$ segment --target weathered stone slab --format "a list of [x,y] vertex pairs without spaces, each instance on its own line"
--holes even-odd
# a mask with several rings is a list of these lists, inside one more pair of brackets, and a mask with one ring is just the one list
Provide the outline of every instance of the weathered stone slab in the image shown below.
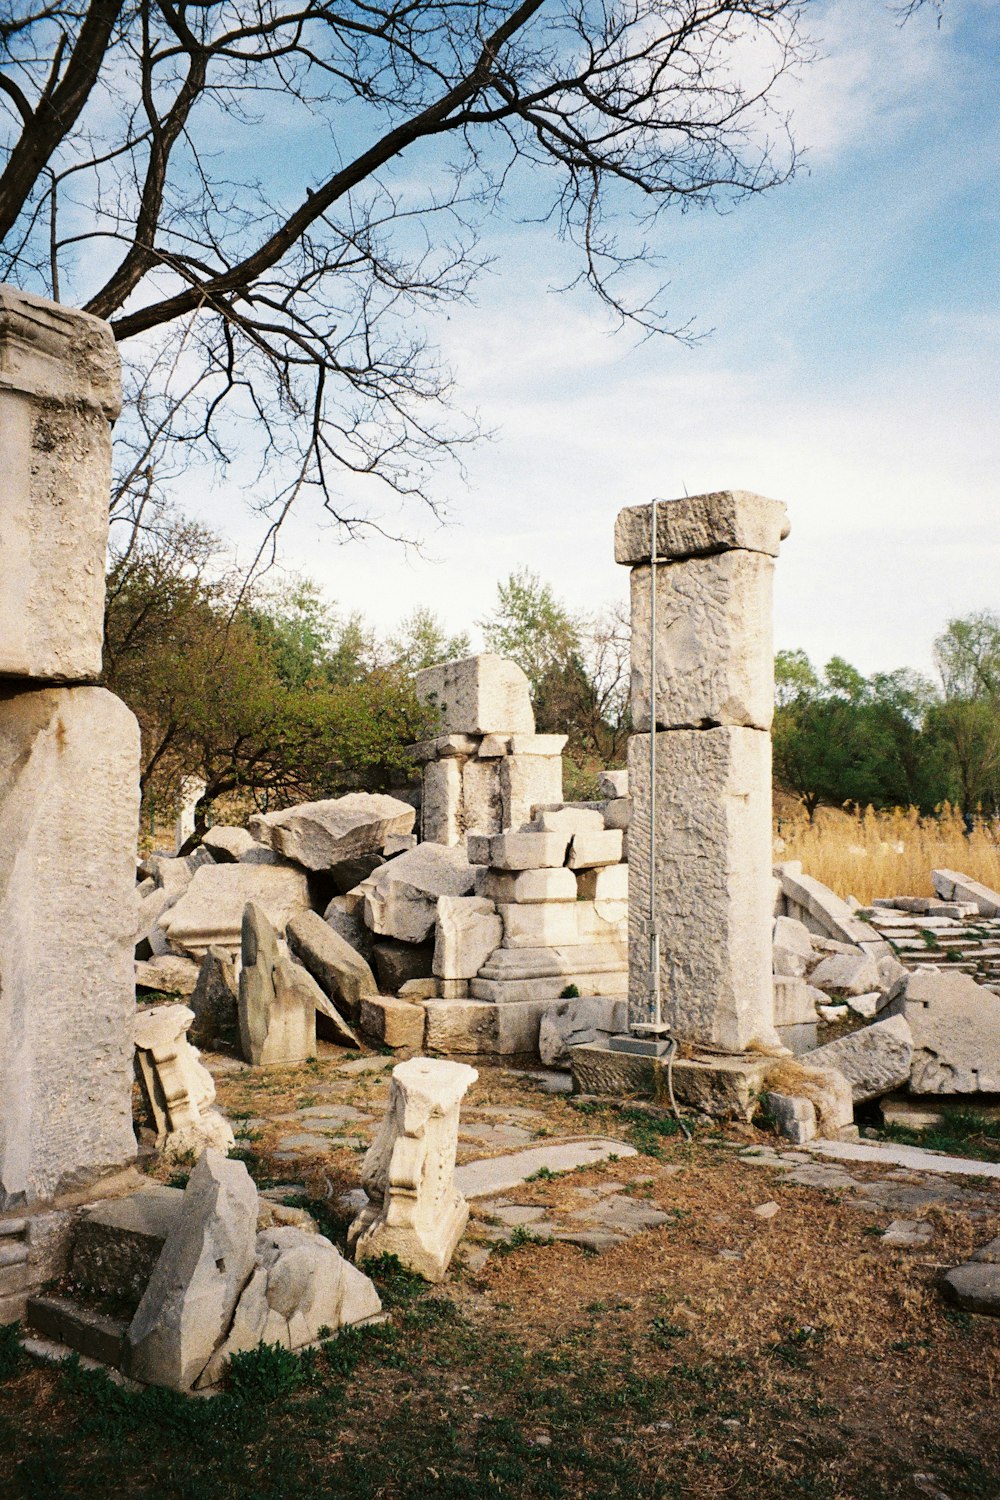
[[102,688],[79,687],[17,691],[0,688],[0,1035],[0,1209],[11,1209],[81,1188],[130,1162],[136,1153],[131,1117],[132,1021],[134,1013],[135,854],[138,828],[139,733],[135,718],[123,704]]
[[136,1309],[148,1284],[167,1237],[176,1222],[184,1198],[183,1190],[150,1182],[141,1189],[122,1198],[105,1200],[86,1210],[79,1220],[73,1238],[71,1273],[74,1284],[93,1295],[129,1300]]
[[201,1046],[211,1047],[222,1041],[233,1044],[238,1036],[238,988],[234,964],[222,949],[210,948],[202,962],[197,981],[189,1002],[195,1017],[190,1033],[192,1041]]
[[800,1096],[793,1096],[767,1090],[762,1096],[761,1103],[765,1111],[773,1121],[778,1134],[796,1144],[804,1144],[814,1139],[817,1133],[817,1117],[815,1105],[810,1099]]
[[803,977],[813,956],[812,938],[807,928],[794,918],[779,916],[774,921],[772,944],[773,968],[775,975],[791,977]]
[[439,712],[441,732],[474,735],[505,734],[534,734],[534,717],[531,705],[529,681],[523,671],[512,662],[492,653],[482,654],[442,664],[416,672],[415,683],[418,696]]
[[629,786],[627,769],[603,771],[598,776],[598,789],[601,796],[610,799],[623,799],[628,796]]
[[980,916],[993,917],[1000,915],[1000,893],[958,872],[945,869],[931,871],[932,884],[942,900],[974,904]]
[[617,970],[625,965],[627,953],[624,941],[614,925],[611,932],[603,941],[565,945],[496,949],[479,971],[483,979],[530,979],[574,974],[578,972],[600,972]]
[[812,1066],[837,1069],[847,1078],[856,1104],[878,1097],[899,1087],[909,1079],[914,1050],[914,1039],[908,1022],[901,1016],[893,1016],[827,1044],[805,1055],[802,1061]]
[[468,1205],[454,1182],[460,1102],[479,1074],[467,1065],[419,1056],[393,1068],[386,1118],[363,1163],[362,1182],[370,1202],[350,1227],[348,1241],[357,1262],[383,1254],[395,1254],[404,1266],[432,1282],[442,1281],[468,1218]]
[[136,1379],[182,1391],[191,1389],[230,1326],[235,1308],[254,1265],[257,1218],[257,1192],[243,1162],[227,1160],[216,1151],[206,1150],[192,1172],[177,1219],[169,1233],[148,1286],[128,1331],[128,1369]]
[[789,861],[775,867],[775,875],[781,880],[783,914],[796,917],[812,932],[862,949],[876,960],[892,956],[891,946],[872,926],[858,918],[845,901],[816,879],[803,873],[800,861]]
[[773,979],[774,1011],[774,1023],[776,1027],[796,1026],[815,1022],[817,1018],[817,1004],[826,1002],[827,995],[809,985],[803,978],[776,974]]
[[[657,567],[657,721],[660,728],[705,728],[717,725],[736,725],[769,731],[773,716],[773,558],[758,552],[731,551]],[[638,566],[631,570],[632,679],[631,700],[634,723],[649,727],[650,568]]]
[[430,978],[433,971],[433,942],[416,945],[388,940],[384,940],[373,944],[373,962],[378,979],[380,992],[385,995],[396,996],[411,981]]
[[603,830],[599,832],[578,833],[574,835],[568,851],[567,862],[569,868],[578,871],[621,864],[623,854],[623,836],[620,830]]
[[627,902],[629,893],[628,872],[628,864],[619,864],[578,870],[577,885],[579,899],[594,902],[601,906],[610,903]]
[[147,960],[138,960],[135,964],[135,980],[137,989],[186,996],[193,994],[198,982],[199,966],[189,959],[170,954],[163,954]]
[[537,1056],[539,1023],[542,1014],[551,1003],[551,998],[534,1001],[520,996],[512,1000],[486,1001],[471,999],[430,999],[423,1002],[425,1017],[425,1048],[450,1055],[508,1055]]
[[[790,534],[787,512],[783,503],[747,491],[721,491],[658,502],[657,511],[657,556],[666,560],[679,560],[739,549],[777,557],[781,541]],[[624,508],[617,516],[615,530],[615,561],[620,564],[639,565],[648,562],[650,556],[651,504]]]
[[[677,1037],[736,1053],[756,1044],[774,1048],[771,934],[771,761],[769,736],[754,729],[726,727],[707,730],[675,731],[658,734],[657,825],[653,833],[657,849],[657,910],[661,937],[661,990],[664,1012]],[[630,784],[635,812],[629,832],[629,936],[630,994],[633,1019],[648,1019],[648,942],[643,924],[649,908],[649,780],[648,735],[635,735],[630,742]]]
[[475,884],[475,870],[468,862],[465,850],[459,847],[449,848],[434,844],[424,844],[400,856],[378,870],[367,884],[365,900],[365,920],[371,930],[380,935],[415,944],[425,941],[434,929],[439,898],[443,896],[463,896],[472,892]]
[[531,1148],[505,1155],[468,1163],[456,1169],[455,1179],[460,1191],[468,1198],[486,1197],[518,1187],[542,1169],[555,1173],[568,1172],[594,1165],[611,1157],[626,1159],[638,1154],[635,1148],[620,1140],[596,1137]]
[[909,1078],[910,1092],[918,1095],[1000,1093],[1000,996],[975,983],[968,975],[928,967],[907,975],[894,990],[889,1009],[905,1019],[912,1033],[914,1051]]
[[371,966],[373,937],[363,920],[364,904],[364,891],[360,895],[356,892],[333,897],[323,914],[323,919],[333,931]]
[[319,983],[325,994],[338,1003],[352,1020],[358,1019],[362,999],[379,993],[375,977],[365,959],[331,928],[328,922],[312,911],[302,911],[292,918],[286,929],[287,940],[291,951]]
[[473,1000],[520,1005],[541,1004],[542,1008],[565,996],[566,989],[571,985],[583,996],[601,995],[618,996],[628,993],[628,979],[627,956],[611,955],[604,968],[596,969],[569,969],[558,975],[528,977],[518,976],[494,978],[478,977],[468,982],[470,995]]
[[252,835],[245,829],[234,826],[218,825],[207,830],[202,839],[202,847],[206,848],[217,863],[234,863],[253,848],[256,842]]
[[[520,871],[562,867],[565,862],[569,841],[568,836],[562,833],[547,833],[522,830],[518,832],[504,833],[488,840],[488,863],[495,869],[506,871]],[[469,858],[473,858],[473,843],[470,839]]]
[[419,1052],[424,1046],[425,1015],[422,1003],[382,996],[364,998],[361,1002],[359,1024],[364,1034],[378,1044],[394,1048],[404,1047]]
[[577,835],[601,834],[604,830],[604,821],[602,812],[592,809],[564,806],[557,809],[539,808],[530,822],[523,831],[531,831],[557,833],[564,835],[570,841]]
[[272,926],[282,933],[295,914],[309,907],[308,881],[304,871],[285,865],[261,865],[242,862],[237,864],[211,865],[199,869],[183,894],[162,918],[160,923],[172,943],[200,960],[212,945],[232,955],[240,948],[243,912],[248,902],[252,902],[264,912]]
[[941,1287],[946,1299],[966,1311],[1000,1317],[1000,1264],[970,1262],[946,1271],[941,1280]]
[[111,460],[110,426],[120,410],[120,360],[109,324],[78,311],[5,286],[0,287],[0,452],[3,456],[3,482],[0,493],[3,545],[0,549],[0,677],[56,682],[95,680],[101,671]]
[[357,792],[339,798],[310,803],[252,818],[249,826],[251,835],[284,857],[311,870],[325,870],[363,856],[379,854],[389,835],[410,834],[415,820],[415,809],[410,805],[388,795]]
[[443,896],[438,900],[435,930],[434,974],[445,979],[471,979],[499,945],[505,929],[492,901],[478,896]]
[[869,993],[879,988],[879,973],[874,960],[866,953],[833,954],[822,960],[811,973],[810,980],[812,985],[828,994],[843,996],[856,996]]

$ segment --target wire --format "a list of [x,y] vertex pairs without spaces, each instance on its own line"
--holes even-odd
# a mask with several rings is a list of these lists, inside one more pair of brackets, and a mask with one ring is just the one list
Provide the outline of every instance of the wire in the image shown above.
[[693,1137],[691,1132],[682,1118],[674,1094],[672,1077],[674,1056],[676,1052],[677,1044],[675,1039],[672,1035],[668,1040],[669,1048],[667,1056],[666,1067],[668,1095],[672,1112],[686,1140],[691,1141]]

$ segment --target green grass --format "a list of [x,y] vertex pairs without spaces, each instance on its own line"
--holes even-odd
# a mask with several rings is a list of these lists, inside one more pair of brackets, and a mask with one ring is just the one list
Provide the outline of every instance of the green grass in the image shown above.
[[1000,1162],[1000,1119],[990,1119],[974,1111],[949,1110],[940,1124],[921,1130],[897,1124],[886,1125],[880,1132],[882,1138],[902,1144],[919,1146],[953,1155],[991,1162]]

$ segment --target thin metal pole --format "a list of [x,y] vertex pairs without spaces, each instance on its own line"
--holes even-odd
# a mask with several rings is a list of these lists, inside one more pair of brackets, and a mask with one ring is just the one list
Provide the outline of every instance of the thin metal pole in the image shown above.
[[653,498],[651,506],[650,547],[650,682],[649,771],[650,781],[649,804],[649,892],[648,919],[649,951],[649,982],[653,1025],[658,1027],[662,1026],[662,1015],[660,981],[659,935],[656,917],[656,820],[657,798],[656,778],[657,766],[657,720],[656,709],[657,687],[657,617],[656,604],[658,529],[658,500]]

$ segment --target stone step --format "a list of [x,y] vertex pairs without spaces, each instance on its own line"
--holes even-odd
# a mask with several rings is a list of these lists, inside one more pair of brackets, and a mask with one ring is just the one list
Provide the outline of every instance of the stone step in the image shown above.
[[101,1362],[90,1357],[80,1354],[78,1350],[58,1341],[29,1334],[22,1334],[19,1341],[22,1349],[30,1356],[51,1364],[61,1364],[72,1358],[78,1359],[81,1367],[88,1370],[101,1369],[112,1383],[132,1391],[144,1389],[139,1383],[130,1379],[116,1369],[109,1368]]
[[120,1368],[123,1362],[128,1321],[100,1313],[68,1298],[60,1296],[37,1296],[28,1298],[26,1317],[27,1325],[43,1336],[113,1368]]
[[180,1206],[183,1196],[183,1190],[152,1184],[122,1198],[98,1202],[82,1216],[75,1232],[71,1263],[71,1273],[74,1283],[90,1295],[113,1298],[133,1307],[138,1305]]

